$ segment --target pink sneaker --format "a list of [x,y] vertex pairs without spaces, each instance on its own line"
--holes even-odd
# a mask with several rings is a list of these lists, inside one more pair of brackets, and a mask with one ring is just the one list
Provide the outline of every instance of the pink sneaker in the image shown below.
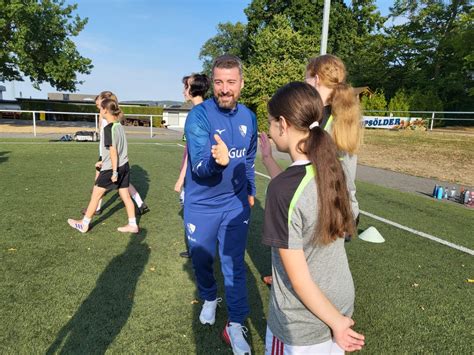
[[125,225],[127,226],[119,227],[117,229],[118,231],[124,233],[135,233],[135,234],[139,232],[139,229],[137,225],[133,226],[129,224]]
[[68,219],[68,224],[73,228],[77,230],[82,233],[86,233],[88,230],[88,226],[84,225],[82,220],[80,220]]

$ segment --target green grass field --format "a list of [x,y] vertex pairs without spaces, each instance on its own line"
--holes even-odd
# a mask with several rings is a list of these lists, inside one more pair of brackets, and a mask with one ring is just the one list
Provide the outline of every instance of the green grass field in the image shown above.
[[[182,148],[172,144],[159,145],[130,140],[129,151],[132,169],[132,181],[145,198],[152,211],[140,219],[141,232],[137,237],[116,232],[116,227],[126,223],[126,214],[122,203],[114,192],[105,197],[105,212],[92,222],[93,229],[84,236],[67,226],[67,218],[79,218],[81,209],[89,200],[94,175],[93,164],[97,156],[97,145],[90,143],[49,143],[45,141],[2,139],[0,146],[0,231],[0,268],[3,276],[0,280],[0,350],[1,354],[71,353],[230,354],[230,350],[218,336],[226,320],[225,306],[218,309],[216,326],[203,328],[198,319],[200,309],[190,262],[179,257],[178,253],[184,250],[182,220],[177,194],[172,191],[179,170]],[[346,245],[356,288],[356,329],[366,335],[366,346],[363,352],[369,354],[410,353],[472,354],[473,324],[472,302],[474,285],[466,281],[474,278],[474,269],[472,256],[362,216],[359,230],[374,225],[387,240],[382,244],[371,244],[357,239]],[[474,211],[421,197],[363,183],[358,183],[358,197],[363,210],[473,249]],[[247,323],[251,345],[255,354],[263,354],[269,289],[259,279],[270,272],[269,250],[260,243],[267,178],[257,177],[257,201],[253,211],[246,258],[251,312]],[[223,296],[222,279],[218,270],[219,295]],[[262,165],[258,162],[257,170],[264,173]]]

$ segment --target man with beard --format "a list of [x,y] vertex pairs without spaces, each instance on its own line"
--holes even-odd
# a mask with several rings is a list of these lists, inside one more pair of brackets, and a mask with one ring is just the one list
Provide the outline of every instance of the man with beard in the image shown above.
[[255,180],[254,163],[257,146],[257,124],[255,114],[243,105],[237,102],[244,84],[242,74],[242,65],[239,58],[229,55],[222,55],[215,60],[212,71],[212,80],[214,97],[193,108],[188,115],[185,127],[189,161],[186,174],[186,195],[184,211],[184,222],[199,293],[204,302],[199,319],[202,324],[214,325],[217,304],[220,300],[217,296],[217,287],[213,272],[213,264],[215,257],[217,243],[224,278],[226,302],[229,314],[229,318],[222,334],[227,343],[231,345],[234,354],[250,354],[250,348],[244,336],[247,331],[243,324],[249,311],[246,284],[246,270],[244,259],[251,207],[254,203],[255,189]]

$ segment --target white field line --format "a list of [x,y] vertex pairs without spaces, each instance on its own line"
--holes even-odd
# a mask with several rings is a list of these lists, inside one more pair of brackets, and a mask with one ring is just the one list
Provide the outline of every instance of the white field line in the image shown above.
[[[395,227],[433,241],[447,246],[454,249],[464,252],[471,255],[474,255],[474,250],[446,241],[442,239],[426,233],[404,226],[400,224],[361,210],[360,209],[360,213],[364,215]],[[265,178],[270,179],[271,177],[262,173],[255,171],[256,174]]]
[[474,256],[474,250],[446,241],[442,239],[426,233],[407,227],[395,222],[386,219],[367,212],[361,210],[360,213],[364,215],[374,219],[393,226],[397,228],[401,229],[430,240],[434,241],[452,248],[469,254]]

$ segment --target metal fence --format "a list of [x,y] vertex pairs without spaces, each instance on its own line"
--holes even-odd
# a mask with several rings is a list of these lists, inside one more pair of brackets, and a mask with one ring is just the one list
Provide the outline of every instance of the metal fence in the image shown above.
[[[398,114],[402,114],[404,115],[399,117],[421,118],[429,120],[429,129],[433,130],[435,120],[436,121],[474,121],[474,112],[435,111],[392,111],[370,110],[364,110],[363,115],[371,115],[373,112],[378,114],[375,116],[393,117]],[[93,116],[95,123],[95,131],[98,132],[98,125],[99,113],[68,112],[52,111],[40,111],[20,110],[0,109],[0,112],[17,113],[31,113],[32,117],[33,134],[36,138],[37,134],[36,131],[37,121],[40,114],[56,114],[82,116]],[[125,114],[125,117],[144,117],[149,119],[150,125],[150,138],[153,138],[153,120],[159,118],[163,119],[163,114],[158,115],[154,114]],[[458,117],[444,117],[445,115],[456,116]]]
[[[364,114],[370,115],[370,113],[376,113],[380,116],[393,117],[399,114],[405,114],[400,117],[420,118],[425,119],[429,121],[429,129],[433,130],[435,120],[436,121],[474,121],[474,112],[467,112],[445,111],[392,111],[370,110],[363,110]],[[458,117],[443,117],[446,115],[456,116]],[[409,116],[405,116],[406,113]],[[419,114],[419,117],[415,116]]]
[[[39,115],[44,114],[54,114],[82,116],[94,116],[95,126],[95,131],[98,132],[98,125],[99,113],[68,112],[54,111],[38,111],[22,110],[18,110],[0,109],[0,113],[4,112],[13,113],[31,113],[32,115],[33,134],[36,138],[37,134],[36,130],[37,122]],[[149,119],[150,125],[150,138],[154,137],[153,136],[153,118],[163,118],[162,114],[158,115],[154,114],[124,114],[125,117],[144,117]]]

